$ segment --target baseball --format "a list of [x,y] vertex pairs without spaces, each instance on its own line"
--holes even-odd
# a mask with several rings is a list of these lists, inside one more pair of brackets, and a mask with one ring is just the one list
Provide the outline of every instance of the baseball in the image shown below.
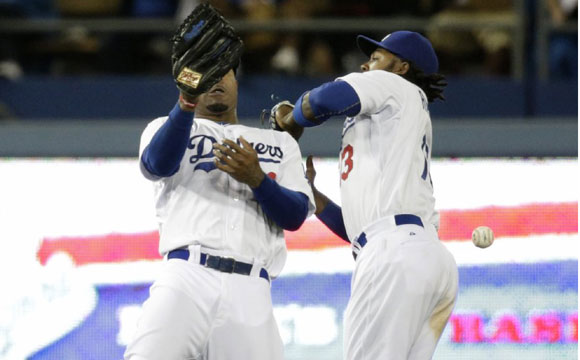
[[473,230],[472,235],[472,241],[474,245],[480,248],[486,248],[493,244],[494,238],[493,230],[486,226],[480,226]]

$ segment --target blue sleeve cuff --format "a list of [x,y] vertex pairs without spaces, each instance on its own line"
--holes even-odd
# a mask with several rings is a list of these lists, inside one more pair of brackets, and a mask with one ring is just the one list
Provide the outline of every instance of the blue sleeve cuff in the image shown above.
[[178,171],[180,163],[188,144],[194,114],[191,112],[182,111],[178,102],[170,112],[168,120],[159,128],[143,152],[141,159],[142,163],[149,173],[161,177],[170,177]]
[[308,102],[315,119],[306,119],[302,110],[302,105],[305,93],[296,102],[293,112],[293,116],[296,123],[303,127],[313,127],[321,124],[333,116],[345,115],[351,117],[357,115],[361,109],[361,104],[360,99],[354,88],[344,81],[336,81],[325,83],[309,92]]
[[306,94],[307,93],[303,93],[300,97],[295,104],[293,111],[293,115],[295,122],[299,125],[303,127],[313,127],[319,125],[319,124],[312,122],[305,118],[304,113],[303,115],[302,107],[303,99]]
[[269,198],[277,192],[277,183],[272,179],[266,175],[263,180],[258,187],[252,188],[255,198],[260,202]]
[[343,219],[342,214],[341,208],[333,202],[329,201],[323,211],[319,214],[317,216],[330,230],[342,239],[350,243],[346,231]]
[[265,214],[280,227],[284,229],[293,231],[298,229],[304,222],[308,214],[308,197],[303,193],[291,190],[279,185],[272,179],[265,175],[264,179],[258,187],[252,189],[255,197],[260,204]]
[[169,120],[168,120],[171,124],[177,128],[182,129],[190,129],[193,123],[194,112],[189,112],[183,111],[180,107],[178,102],[170,112],[169,115]]

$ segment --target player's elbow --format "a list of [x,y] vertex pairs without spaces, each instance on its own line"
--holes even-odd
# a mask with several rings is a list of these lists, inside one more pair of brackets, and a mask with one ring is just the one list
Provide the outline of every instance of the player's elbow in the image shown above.
[[305,220],[305,217],[304,217],[300,219],[300,220],[288,223],[284,228],[286,230],[291,231],[295,231],[299,229],[301,227]]
[[300,203],[295,206],[299,209],[294,213],[294,216],[286,217],[284,223],[278,225],[285,230],[291,231],[295,231],[299,229],[305,221],[308,215],[308,199],[305,194],[300,194],[301,196]]
[[147,156],[149,152],[145,152],[141,158],[141,161],[144,167],[149,173],[158,177],[169,177],[173,175],[177,172],[179,168],[179,164],[175,165],[176,164],[164,164],[158,161],[156,162],[152,160],[150,156]]
[[285,224],[281,227],[285,230],[291,231],[295,231],[297,230],[301,227],[305,220],[305,218],[298,221],[289,222]]

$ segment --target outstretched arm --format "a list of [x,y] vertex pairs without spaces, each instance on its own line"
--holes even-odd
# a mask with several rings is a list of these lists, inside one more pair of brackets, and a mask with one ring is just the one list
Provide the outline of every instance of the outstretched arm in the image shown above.
[[361,108],[359,96],[353,88],[345,81],[338,80],[326,83],[310,91],[304,93],[297,101],[292,111],[276,119],[279,126],[285,131],[289,132],[297,140],[300,136],[304,127],[310,127],[320,125],[330,117],[339,115],[354,116],[360,112]]
[[163,177],[167,177],[171,176],[177,172],[182,158],[185,152],[190,135],[191,128],[193,120],[195,104],[186,100],[181,95],[178,102],[169,114],[168,119],[159,129],[155,134],[141,156],[141,161],[148,172],[156,176]]
[[317,189],[314,185],[314,181],[316,174],[313,164],[312,156],[311,155],[307,157],[306,166],[307,166],[306,175],[310,183],[315,198],[316,210],[315,215],[334,233],[342,239],[350,243],[346,231],[342,215],[341,208],[333,202],[325,195],[317,190]]

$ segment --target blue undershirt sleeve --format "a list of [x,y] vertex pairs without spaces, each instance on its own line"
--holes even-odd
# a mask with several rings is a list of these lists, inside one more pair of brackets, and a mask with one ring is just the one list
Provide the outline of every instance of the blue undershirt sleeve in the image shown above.
[[302,111],[302,105],[305,93],[296,102],[293,112],[293,117],[297,124],[303,127],[310,127],[319,125],[331,117],[340,115],[353,116],[357,115],[361,109],[360,98],[352,86],[345,81],[339,80],[326,83],[310,91],[309,99],[309,103],[314,115],[314,119],[306,119]]
[[144,150],[141,159],[144,166],[151,174],[161,177],[167,177],[171,176],[177,172],[181,161],[187,147],[193,122],[194,113],[183,111],[179,106],[178,102],[170,112],[168,119],[159,129],[155,134],[148,145]]
[[342,215],[341,208],[333,202],[329,201],[323,211],[319,214],[317,216],[330,230],[342,239],[350,243],[346,231]]
[[297,230],[304,222],[308,214],[308,197],[303,193],[291,190],[280,185],[266,175],[264,179],[258,187],[252,189],[255,197],[260,204],[265,214],[279,226],[284,229],[292,231]]

